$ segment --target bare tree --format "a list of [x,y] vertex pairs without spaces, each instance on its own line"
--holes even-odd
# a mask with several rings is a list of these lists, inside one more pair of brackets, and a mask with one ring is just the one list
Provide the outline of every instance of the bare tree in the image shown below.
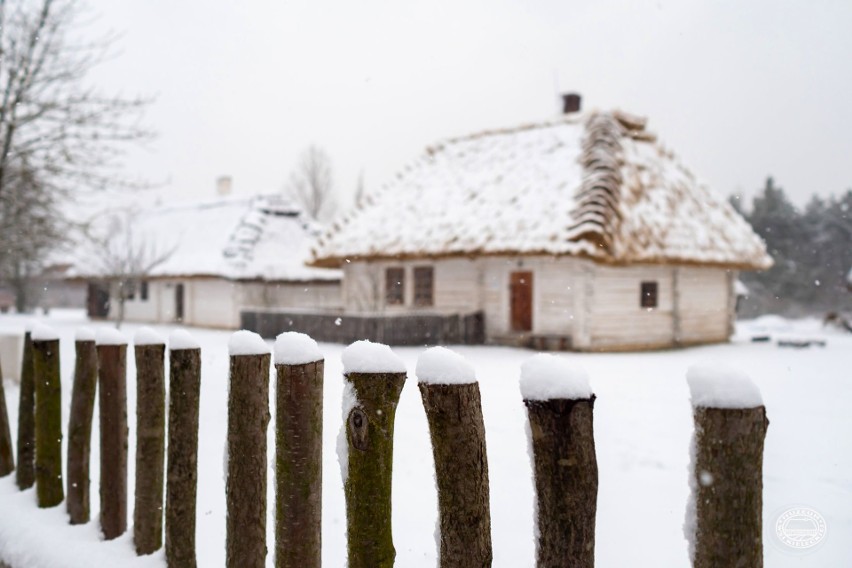
[[331,160],[328,154],[321,148],[312,145],[304,151],[291,175],[284,192],[303,207],[306,214],[316,220],[328,219],[334,212],[336,208],[336,196],[334,191]]
[[95,273],[100,275],[109,286],[111,303],[116,306],[116,326],[120,327],[124,319],[126,301],[135,295],[137,286],[150,275],[151,271],[168,260],[175,252],[177,245],[167,246],[157,240],[157,236],[139,231],[137,214],[130,209],[121,211],[110,216],[105,229],[97,232],[90,230],[89,236]]
[[138,125],[139,116],[149,101],[105,95],[86,83],[87,72],[110,55],[111,37],[101,37],[92,41],[81,40],[79,31],[83,23],[80,3],[76,0],[0,0],[0,205],[0,236],[5,245],[0,252],[0,279],[9,280],[19,294],[19,309],[26,304],[24,282],[37,271],[46,254],[64,233],[61,203],[76,191],[135,185],[119,174],[115,166],[127,142],[138,141],[150,135]]

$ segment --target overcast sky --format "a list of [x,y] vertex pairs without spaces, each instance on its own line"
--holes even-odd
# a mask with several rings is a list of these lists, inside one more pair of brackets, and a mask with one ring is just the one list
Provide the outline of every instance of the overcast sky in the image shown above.
[[752,195],[770,173],[800,204],[812,193],[835,194],[852,187],[852,4],[849,0],[806,2],[741,0],[710,2],[622,0],[587,1],[431,0],[427,2],[375,1],[150,0],[130,2],[89,0],[99,18],[95,26],[121,32],[117,56],[90,77],[113,92],[156,95],[146,120],[160,135],[146,150],[134,152],[126,160],[129,171],[166,184],[162,192],[194,198],[213,195],[216,176],[233,175],[235,193],[246,194],[281,189],[302,150],[311,143],[324,147],[333,159],[337,190],[349,201],[363,169],[368,189],[379,186],[428,145],[448,137],[551,118],[557,113],[556,91],[581,92],[584,108],[619,108],[650,117],[650,128],[717,192]]

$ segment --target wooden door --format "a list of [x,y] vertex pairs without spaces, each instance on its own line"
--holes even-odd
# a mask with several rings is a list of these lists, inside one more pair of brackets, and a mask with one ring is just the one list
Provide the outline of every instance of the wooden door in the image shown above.
[[175,321],[182,322],[184,318],[184,286],[181,282],[175,286]]
[[519,332],[532,331],[533,284],[533,276],[532,272],[526,271],[511,273],[510,297],[511,307],[511,330]]

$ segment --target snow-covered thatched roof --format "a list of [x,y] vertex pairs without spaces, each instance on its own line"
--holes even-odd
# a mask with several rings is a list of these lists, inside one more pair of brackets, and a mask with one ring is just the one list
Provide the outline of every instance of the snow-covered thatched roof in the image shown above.
[[[299,281],[340,280],[340,271],[305,266],[310,256],[310,246],[321,232],[321,227],[306,217],[298,207],[276,195],[260,195],[251,197],[227,197],[200,202],[150,208],[136,211],[100,214],[93,224],[92,232],[103,237],[132,242],[126,247],[144,256],[143,263],[159,257],[166,258],[147,273],[147,277],[186,277],[213,276],[236,280]],[[70,276],[83,277],[108,276],[110,262],[102,248],[87,241],[79,248]],[[122,246],[112,247],[121,253]]]
[[772,262],[763,243],[745,220],[725,201],[701,182],[646,129],[646,119],[615,111],[567,115],[547,123],[479,134],[449,141],[430,148],[351,215],[337,222],[318,242],[312,262],[318,266],[338,266],[347,259],[403,258],[508,254],[578,255],[609,263],[693,263],[753,269],[768,268]]

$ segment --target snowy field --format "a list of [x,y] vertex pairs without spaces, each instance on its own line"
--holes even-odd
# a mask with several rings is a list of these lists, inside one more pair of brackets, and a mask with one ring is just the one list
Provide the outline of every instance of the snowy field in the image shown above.
[[[788,321],[773,317],[742,323],[732,344],[650,353],[565,355],[587,368],[595,394],[595,427],[600,478],[595,563],[601,567],[681,567],[690,565],[682,528],[688,492],[687,467],[692,421],[685,376],[688,366],[698,362],[726,363],[747,372],[761,388],[770,421],[764,464],[764,547],[767,566],[852,566],[852,393],[852,335],[823,329],[817,320]],[[533,567],[533,492],[525,429],[526,418],[518,387],[519,367],[534,352],[517,349],[490,347],[456,347],[475,367],[481,387],[489,459],[495,567]],[[0,558],[17,568],[165,566],[163,552],[139,560],[134,556],[130,534],[109,543],[99,542],[97,520],[80,527],[68,526],[63,505],[50,510],[37,510],[34,491],[17,492],[13,475],[0,480]],[[420,348],[394,348],[411,373],[397,412],[395,445],[393,525],[398,567],[430,567],[436,566],[435,529],[437,501],[427,423],[413,375]],[[201,433],[199,437],[198,558],[200,567],[224,566],[225,514],[223,451],[226,434],[227,352],[228,332],[192,328],[191,332],[202,345]],[[345,566],[345,507],[335,444],[341,421],[342,378],[340,357],[343,345],[320,344],[326,356],[325,392],[323,557],[325,567]],[[773,537],[775,520],[782,511],[793,505],[809,506],[822,514],[828,525],[828,535],[818,547],[805,554],[788,549]],[[58,312],[47,319],[62,337],[63,422],[66,428],[72,380],[74,331],[87,322],[79,314]],[[132,495],[135,433],[135,366],[128,356],[128,413],[130,427],[129,486]],[[5,385],[13,436],[16,440],[18,387],[7,379]],[[775,338],[825,339],[826,344],[805,349],[779,348]],[[92,512],[98,512],[98,446],[92,445]],[[23,331],[25,318],[0,315],[0,332]],[[273,512],[273,472],[269,470],[269,513]],[[772,334],[773,342],[751,343],[751,336]],[[270,459],[273,451],[274,413],[269,432]],[[273,526],[270,514],[267,546],[272,550]],[[123,329],[130,338],[139,326],[128,324]],[[156,329],[165,336],[174,328],[157,325]],[[92,440],[98,440],[97,406]],[[128,519],[132,522],[132,496]]]

